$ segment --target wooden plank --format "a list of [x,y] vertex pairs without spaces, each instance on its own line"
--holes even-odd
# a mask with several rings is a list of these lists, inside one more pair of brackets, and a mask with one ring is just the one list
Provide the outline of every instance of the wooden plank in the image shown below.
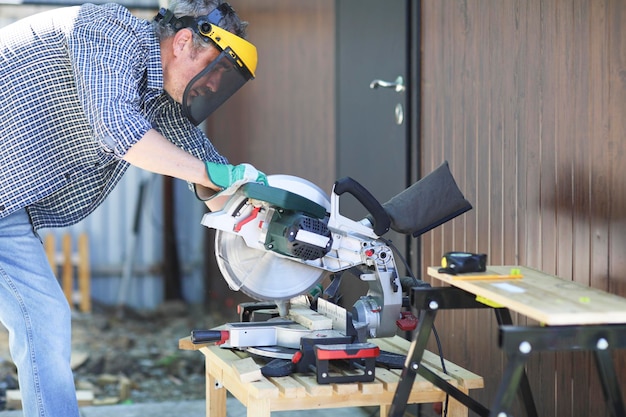
[[[22,399],[20,390],[7,390],[6,393],[6,406],[5,406],[7,410],[18,410],[22,409]],[[77,400],[80,407],[93,405],[94,401],[94,396],[93,391],[89,390],[76,390],[76,396]]]
[[[595,288],[609,290],[609,278],[607,256],[610,247],[613,242],[610,238],[611,232],[611,209],[610,204],[615,191],[608,180],[612,164],[607,161],[607,156],[612,155],[611,149],[613,142],[609,140],[608,129],[604,128],[610,125],[611,111],[608,98],[610,94],[610,80],[606,73],[608,59],[610,55],[610,25],[606,25],[614,11],[609,8],[610,0],[598,0],[589,3],[589,48],[585,48],[589,54],[589,80],[593,80],[588,91],[588,109],[589,131],[594,133],[594,141],[577,141],[579,146],[588,146],[588,151],[583,151],[588,157],[588,170],[586,174],[589,181],[588,189],[580,191],[587,191],[587,196],[593,196],[593,200],[585,198],[588,205],[588,220],[577,222],[581,227],[585,227],[590,234],[588,242],[589,247],[578,245],[580,252],[576,251],[574,270],[574,279],[579,282],[583,279],[577,276],[579,272],[586,275],[587,284]],[[595,416],[606,414],[606,407],[599,399],[603,398],[602,386],[599,382],[592,353],[583,354],[583,364],[577,364],[579,372],[573,382],[576,387],[582,385],[582,394],[573,393],[573,402],[582,415]],[[623,375],[626,369],[623,364],[615,363],[617,372]],[[579,256],[585,253],[589,256]],[[586,269],[584,263],[589,264]]]
[[47,234],[44,240],[44,246],[47,258],[51,268],[55,276],[57,273],[56,251],[55,244],[55,235],[51,234]]
[[201,352],[205,354],[207,361],[207,369],[209,373],[215,377],[217,381],[227,388],[229,392],[242,402],[246,407],[250,398],[277,398],[280,394],[279,389],[267,379],[263,377],[259,380],[250,382],[242,381],[239,374],[234,370],[233,365],[246,357],[245,353],[213,346],[201,348]]
[[72,310],[74,306],[73,301],[73,276],[72,253],[72,243],[70,234],[65,234],[62,239],[63,260],[62,279],[62,283],[63,291],[69,304]]
[[[625,219],[626,207],[626,165],[623,158],[626,153],[626,140],[623,135],[626,130],[626,122],[624,115],[626,108],[626,45],[623,41],[626,37],[626,4],[619,0],[605,1],[606,7],[607,25],[599,25],[608,36],[607,54],[606,67],[608,74],[608,84],[610,93],[606,95],[609,127],[608,135],[602,143],[607,152],[603,160],[610,168],[606,171],[601,168],[601,172],[608,172],[608,178],[604,178],[607,183],[608,193],[610,197],[608,210],[609,216],[609,249],[606,257],[608,288],[611,292],[626,297],[626,283],[623,278],[626,267],[626,258],[624,254],[626,247],[626,223]],[[623,375],[626,371],[626,350],[615,351],[614,362],[618,375]],[[604,279],[602,275],[596,278]],[[602,129],[603,134],[607,131]]]
[[273,398],[278,398],[280,394],[280,390],[270,381],[263,377],[262,379],[246,383],[245,388],[248,395],[254,398],[264,398],[268,399]]
[[[234,376],[235,372],[232,367],[233,364],[246,356],[240,356],[239,352],[229,349],[223,349],[213,345],[209,345],[201,348],[200,350],[205,356],[207,369],[218,378],[222,380],[226,378],[226,375]],[[238,378],[235,379],[240,382]]]
[[78,239],[78,263],[77,268],[78,282],[80,297],[79,307],[81,312],[91,312],[92,307],[91,302],[90,268],[89,255],[89,243],[87,234],[81,233]]
[[249,403],[247,410],[247,417],[271,417],[271,404],[268,398],[260,398],[254,400]]
[[489,266],[488,270],[490,274],[508,274],[511,268],[517,268],[521,270],[523,278],[504,282],[454,280],[452,275],[439,273],[437,267],[428,267],[428,274],[449,284],[502,305],[546,325],[557,325],[626,323],[626,299],[594,288],[589,287],[529,268],[513,266]]
[[[557,60],[560,73],[573,83],[578,84],[579,88],[559,88],[555,92],[560,103],[557,108],[569,110],[559,112],[559,134],[556,138],[557,154],[557,177],[558,185],[554,205],[558,214],[556,219],[558,242],[556,254],[557,265],[556,274],[564,279],[573,280],[575,274],[585,278],[581,284],[588,287],[589,270],[583,268],[581,263],[575,268],[575,262],[588,261],[588,257],[571,257],[578,249],[589,254],[589,226],[586,214],[589,203],[589,179],[586,165],[589,141],[571,141],[581,132],[586,131],[587,118],[586,114],[588,95],[588,84],[579,82],[588,77],[583,68],[588,68],[588,56],[584,57],[593,46],[583,46],[589,38],[589,20],[578,18],[587,11],[579,9],[580,5],[578,0],[556,3],[556,26],[563,28],[555,46],[561,51],[573,44],[581,46]],[[580,369],[574,364],[580,363],[580,352],[559,352],[555,357],[555,390],[557,398],[567,391],[572,393],[572,401],[563,401],[557,410],[559,415],[577,415],[585,408],[577,408],[574,404],[575,399],[587,398],[588,377],[577,378]],[[576,232],[583,231],[582,239],[577,239]],[[586,4],[581,9],[586,9],[590,5]],[[579,394],[574,394],[578,385]]]
[[291,376],[287,376],[285,377],[273,377],[268,379],[281,391],[279,392],[286,397],[295,398],[301,398],[306,396],[306,388],[302,385],[295,379]]
[[317,397],[326,396],[333,396],[333,389],[332,385],[320,385],[318,384],[315,376],[308,374],[294,374],[293,376],[295,380],[299,382],[305,389],[307,393],[311,396]]
[[222,386],[220,381],[212,375],[207,374],[205,391],[206,389],[206,417],[226,417],[227,397],[227,390]]
[[327,330],[333,328],[332,319],[329,318],[309,308],[303,307],[298,307],[294,308],[291,308],[287,317],[310,330]]
[[83,406],[87,406],[93,404],[94,398],[94,394],[92,391],[88,390],[78,390],[76,393],[77,397],[78,405],[82,407]]
[[64,234],[62,240],[62,251],[57,254],[55,244],[55,237],[52,233],[45,235],[44,242],[44,247],[49,264],[54,274],[58,275],[58,264],[61,263],[61,285],[65,296],[72,309],[74,306],[74,271],[76,270],[78,293],[78,300],[80,311],[85,312],[91,312],[91,295],[89,254],[88,237],[86,233],[81,233],[78,239],[76,252],[73,252],[72,243],[72,236],[68,233]]
[[[468,417],[468,409],[462,404],[456,400],[452,397],[449,398],[447,413],[446,411],[447,417]],[[467,395],[467,390],[463,392]]]
[[72,370],[75,370],[81,366],[89,359],[90,355],[88,351],[84,351],[76,349],[73,349],[71,353],[70,362],[70,366]]
[[[445,361],[446,365],[446,375],[450,376],[455,380],[459,387],[467,389],[475,389],[484,387],[484,382],[483,378],[468,370],[448,361]],[[428,366],[441,372],[443,372],[439,360],[429,361]]]
[[[444,360],[445,365],[448,376],[453,378],[459,386],[469,389],[484,388],[484,381],[482,377],[448,360]],[[411,343],[405,339],[397,336],[391,338],[371,339],[370,341],[378,345],[383,350],[390,352],[404,354],[409,350]],[[443,372],[443,367],[441,364],[441,358],[437,355],[425,349],[423,356],[422,362],[426,364],[431,368],[439,372]]]
[[247,358],[241,359],[232,363],[232,367],[235,372],[239,377],[242,382],[249,382],[262,380],[263,376],[260,368],[251,357]]
[[[361,393],[369,395],[372,394],[382,394],[385,390],[384,385],[381,381],[375,380],[371,382],[364,382],[359,384],[359,389]],[[377,368],[376,372],[377,374],[378,370]]]
[[331,384],[333,387],[334,392],[339,395],[345,395],[354,394],[359,392],[359,384],[357,383],[339,383],[335,384]]
[[201,348],[209,346],[209,344],[196,344],[192,343],[191,339],[191,335],[186,337],[180,338],[178,344],[178,348],[182,350],[200,350]]
[[395,392],[399,381],[399,376],[395,373],[387,369],[383,368],[377,368],[375,373],[375,377],[377,381],[379,381],[382,385],[384,390],[392,392]]
[[246,356],[240,356],[237,351],[229,349],[223,349],[214,345],[212,346],[206,346],[200,349],[205,355],[213,360],[217,364],[224,368],[230,368],[231,364]]

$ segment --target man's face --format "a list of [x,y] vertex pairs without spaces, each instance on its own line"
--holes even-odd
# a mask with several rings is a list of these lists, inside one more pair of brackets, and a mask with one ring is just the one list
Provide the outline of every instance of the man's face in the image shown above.
[[[220,55],[220,51],[215,47],[211,45],[205,48],[195,49],[191,38],[191,32],[183,29],[177,35],[185,31],[189,32],[189,37],[185,37],[181,39],[174,39],[174,53],[170,62],[164,68],[164,89],[177,103],[182,103],[183,94],[189,82]],[[216,91],[219,86],[219,76],[217,77],[207,77],[201,88]],[[199,96],[204,91],[193,91],[192,93]]]
[[233,66],[231,62],[222,55],[217,57],[212,58],[210,62],[211,68],[206,71],[203,75],[194,81],[194,85],[190,88],[189,97],[193,98],[198,96],[202,96],[217,92],[220,86],[224,74],[233,70]]

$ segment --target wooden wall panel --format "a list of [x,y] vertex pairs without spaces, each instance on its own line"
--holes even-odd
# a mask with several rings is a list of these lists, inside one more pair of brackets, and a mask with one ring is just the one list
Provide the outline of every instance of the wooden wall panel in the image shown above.
[[249,22],[248,38],[257,46],[259,57],[256,79],[246,85],[209,119],[207,129],[217,145],[234,162],[251,162],[267,173],[296,175],[311,180],[329,193],[335,180],[335,111],[334,102],[335,87],[334,43],[335,39],[334,0],[299,1],[285,0],[236,0],[231,3],[241,16]]
[[[233,163],[249,162],[268,174],[289,174],[308,179],[329,193],[336,178],[335,169],[334,42],[335,38],[334,0],[262,0],[232,0],[231,3],[240,16],[249,22],[248,38],[258,49],[259,61],[255,80],[246,85],[207,120],[206,129],[217,148]],[[208,257],[205,276],[209,305],[214,311],[232,315],[224,320],[237,320],[235,303],[250,300],[245,294],[229,290],[219,271],[215,259]],[[213,231],[207,231],[207,253],[213,253]]]
[[607,21],[609,22],[609,49],[608,53],[610,58],[608,70],[609,94],[608,100],[609,126],[608,138],[609,146],[609,161],[611,166],[610,179],[612,196],[609,207],[610,231],[609,246],[609,287],[612,291],[626,296],[626,258],[624,248],[626,248],[626,194],[618,190],[624,190],[626,185],[626,177],[624,173],[624,160],[626,148],[626,142],[624,138],[626,130],[625,109],[623,104],[626,100],[626,32],[625,24],[626,20],[626,5],[616,0],[608,5]]
[[[626,297],[626,170],[624,161],[626,156],[626,105],[626,41],[626,5],[622,2],[616,0],[607,4],[608,40],[608,103],[607,110],[609,114],[608,123],[608,149],[609,163],[611,168],[608,192],[609,196],[609,234],[608,279],[610,291]],[[624,375],[626,368],[626,355],[620,355],[617,359],[618,374]]]
[[[422,237],[422,266],[437,265],[444,251],[459,250],[487,253],[491,264],[523,264],[626,297],[626,166],[624,162],[626,138],[626,4],[619,0],[480,0],[450,1],[422,0],[422,174],[428,173],[446,158],[461,188],[474,206],[474,210]],[[552,353],[533,356],[527,368],[542,416],[600,416],[607,415],[591,355],[584,353]],[[493,319],[479,311],[442,314],[437,323],[445,354],[485,376],[488,387],[476,397],[490,403],[504,362],[496,343]],[[619,374],[626,375],[626,356],[621,351],[615,354]],[[517,322],[526,322],[525,317],[515,317]]]

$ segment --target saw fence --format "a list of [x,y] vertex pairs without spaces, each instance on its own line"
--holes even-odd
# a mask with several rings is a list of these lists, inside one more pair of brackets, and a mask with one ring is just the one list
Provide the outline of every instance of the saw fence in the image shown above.
[[[242,351],[226,349],[213,345],[195,345],[188,337],[179,340],[179,348],[186,350],[198,350],[204,354],[206,363],[206,417],[225,417],[227,392],[237,398],[247,409],[247,417],[270,417],[273,411],[305,410],[350,407],[380,406],[380,416],[387,416],[400,378],[401,370],[392,370],[376,367],[375,380],[371,382],[362,382],[327,384],[318,384],[314,374],[295,374],[285,377],[268,378],[263,377],[255,360]],[[422,363],[463,392],[484,387],[483,378],[446,360],[446,373],[442,372],[441,359],[433,353],[425,351]],[[418,376],[413,384],[408,400],[410,404],[444,402],[446,394],[426,380]],[[411,343],[406,340],[397,336],[390,338],[370,339],[383,350],[406,355]],[[448,413],[449,417],[468,417],[468,409],[450,397]]]

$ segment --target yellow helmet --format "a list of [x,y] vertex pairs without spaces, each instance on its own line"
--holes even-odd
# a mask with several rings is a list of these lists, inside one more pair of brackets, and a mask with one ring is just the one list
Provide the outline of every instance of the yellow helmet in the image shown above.
[[228,3],[222,3],[208,15],[196,17],[187,16],[177,17],[169,10],[162,8],[154,19],[162,25],[171,25],[175,31],[185,28],[191,29],[203,39],[211,43],[221,51],[220,55],[190,81],[184,90],[182,106],[185,116],[196,125],[200,123],[237,91],[248,81],[254,78],[257,65],[257,51],[255,46],[246,40],[218,26],[219,21],[228,13],[235,13]]

